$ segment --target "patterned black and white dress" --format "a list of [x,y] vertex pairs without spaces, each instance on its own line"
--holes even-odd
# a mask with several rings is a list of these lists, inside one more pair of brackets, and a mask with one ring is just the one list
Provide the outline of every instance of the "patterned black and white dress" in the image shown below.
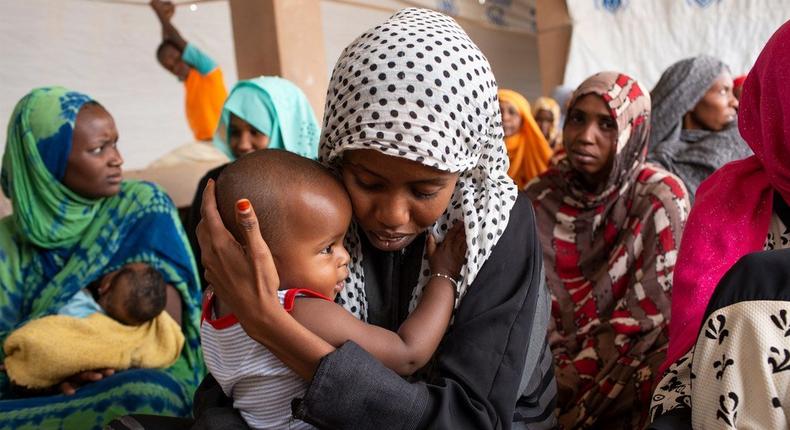
[[749,254],[741,258],[721,280],[708,304],[695,347],[670,367],[654,391],[650,412],[652,430],[692,428],[758,428],[762,429],[787,428],[790,423],[790,393],[787,389],[790,385],[790,232],[786,207],[775,207],[763,252]]

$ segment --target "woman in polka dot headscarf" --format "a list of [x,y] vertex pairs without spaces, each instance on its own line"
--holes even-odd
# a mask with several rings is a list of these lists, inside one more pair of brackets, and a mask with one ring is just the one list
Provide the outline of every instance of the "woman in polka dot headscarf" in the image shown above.
[[[543,284],[542,261],[531,204],[507,175],[508,163],[503,138],[496,83],[486,58],[453,19],[429,10],[405,9],[353,41],[338,60],[329,86],[319,154],[320,161],[340,175],[351,197],[355,221],[346,237],[346,247],[351,255],[350,275],[337,301],[361,319],[395,330],[413,308],[431,274],[424,255],[427,232],[441,239],[455,222],[463,223],[467,244],[466,262],[457,283],[455,318],[431,364],[408,382],[395,375],[350,340],[336,349],[275,310],[276,316],[259,311],[272,306],[269,293],[255,294],[271,288],[262,280],[271,275],[257,259],[252,268],[239,262],[246,260],[239,247],[224,245],[232,239],[219,220],[210,199],[214,188],[208,187],[204,223],[199,231],[207,272],[211,272],[216,294],[234,310],[245,330],[311,383],[304,398],[294,403],[295,417],[322,427],[376,429],[398,426],[406,428],[510,428],[514,422],[534,428],[552,427],[554,387],[546,339],[548,297]],[[248,249],[262,240],[252,232]]]

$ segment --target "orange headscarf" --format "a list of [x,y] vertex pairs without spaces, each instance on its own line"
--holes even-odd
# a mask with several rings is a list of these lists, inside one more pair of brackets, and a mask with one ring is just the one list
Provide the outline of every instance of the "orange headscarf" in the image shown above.
[[552,151],[531,113],[529,102],[521,95],[515,91],[500,89],[498,94],[500,102],[506,102],[516,107],[523,121],[520,130],[515,134],[509,137],[504,137],[510,162],[508,174],[515,182],[519,189],[523,189],[526,184],[533,178],[544,172],[547,168]]

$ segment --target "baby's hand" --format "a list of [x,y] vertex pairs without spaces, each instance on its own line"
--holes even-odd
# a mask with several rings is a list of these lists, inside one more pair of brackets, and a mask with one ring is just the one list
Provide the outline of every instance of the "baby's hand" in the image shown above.
[[435,237],[429,233],[427,241],[427,254],[430,268],[433,273],[442,273],[450,276],[456,279],[460,276],[461,269],[465,261],[465,256],[467,248],[465,232],[464,227],[462,222],[456,222],[447,233],[443,241],[437,246]]

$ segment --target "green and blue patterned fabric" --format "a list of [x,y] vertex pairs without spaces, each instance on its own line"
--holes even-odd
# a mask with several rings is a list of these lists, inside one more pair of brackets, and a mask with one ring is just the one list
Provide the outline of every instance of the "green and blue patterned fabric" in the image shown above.
[[53,314],[89,283],[129,262],[145,262],[159,270],[167,282],[180,293],[183,307],[182,326],[186,341],[180,359],[168,369],[137,369],[119,372],[100,381],[85,385],[72,396],[56,395],[15,399],[7,375],[0,373],[0,429],[100,428],[115,417],[135,413],[186,416],[190,415],[193,392],[205,373],[199,346],[200,291],[193,257],[172,201],[158,186],[147,182],[124,181],[118,194],[111,197],[93,200],[77,195],[61,183],[71,148],[72,134],[78,111],[91,98],[60,87],[34,89],[18,103],[10,119],[0,178],[3,190],[12,201],[14,213],[0,221],[0,342],[4,342],[9,333],[31,320]]

